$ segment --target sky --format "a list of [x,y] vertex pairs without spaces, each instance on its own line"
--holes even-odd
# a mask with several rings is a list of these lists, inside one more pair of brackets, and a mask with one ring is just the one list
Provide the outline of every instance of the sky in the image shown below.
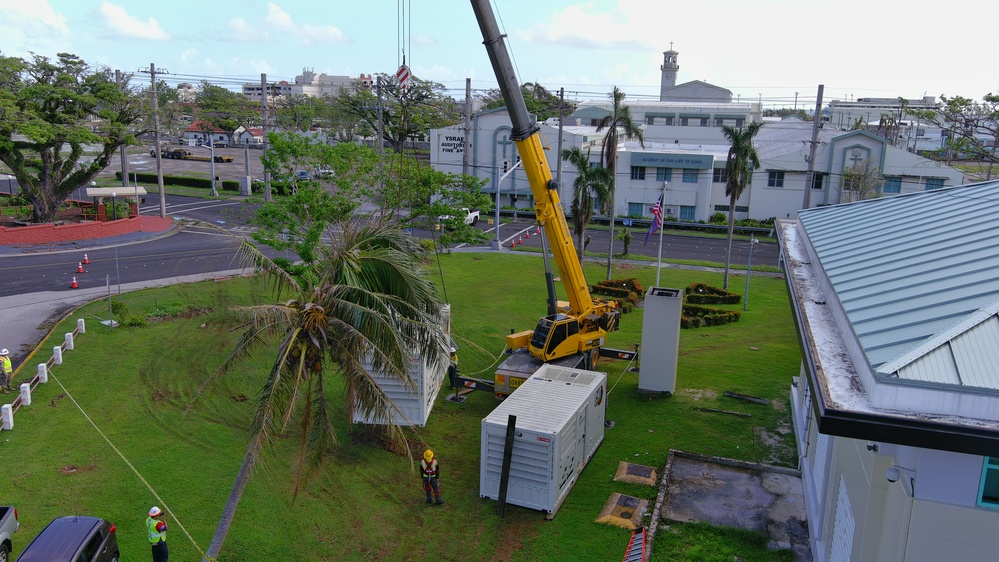
[[[669,2],[665,0],[491,0],[521,82],[536,82],[555,92],[563,86],[569,99],[604,99],[616,84],[632,99],[658,99],[663,50],[678,51],[678,84],[698,79],[731,90],[736,101],[762,101],[765,107],[814,107],[819,84],[824,84],[824,102],[872,97],[919,99],[925,96],[963,96],[975,99],[999,90],[999,76],[994,71],[994,42],[989,31],[970,25],[975,17],[995,18],[994,0],[963,0],[954,6],[923,0],[874,0],[851,4],[798,0],[703,0],[696,2]],[[470,3],[458,0],[198,0],[141,1],[39,0],[0,0],[0,52],[5,56],[74,54],[92,64],[134,73],[136,81],[148,81],[148,75],[136,72],[154,63],[168,84],[210,82],[235,90],[244,82],[292,80],[305,69],[337,76],[396,72],[404,59],[416,77],[442,83],[455,98],[463,99],[466,77],[478,93],[497,86]]]

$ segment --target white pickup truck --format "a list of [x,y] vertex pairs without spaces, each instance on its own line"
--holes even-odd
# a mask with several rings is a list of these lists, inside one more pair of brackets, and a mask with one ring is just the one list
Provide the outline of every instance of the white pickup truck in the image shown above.
[[15,508],[8,506],[0,506],[0,562],[8,562],[10,559],[10,554],[12,550],[12,535],[19,529],[19,524],[17,512]]
[[[479,222],[480,211],[467,208],[458,208],[459,216],[463,218],[463,222],[467,225],[475,226]],[[445,215],[437,218],[439,222],[436,228],[440,228],[441,224],[445,224],[457,218],[450,215]]]

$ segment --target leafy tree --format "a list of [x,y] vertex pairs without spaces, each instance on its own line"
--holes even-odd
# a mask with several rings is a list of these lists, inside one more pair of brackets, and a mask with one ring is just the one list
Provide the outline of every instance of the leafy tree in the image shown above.
[[936,110],[912,111],[919,117],[942,129],[950,131],[948,146],[950,153],[961,157],[984,161],[994,164],[999,163],[999,155],[996,150],[999,145],[999,94],[990,93],[983,96],[982,102],[959,96],[949,98],[941,94],[941,106]]
[[731,250],[734,231],[734,220],[736,203],[751,179],[753,171],[760,167],[759,157],[753,143],[753,139],[763,124],[755,122],[745,127],[735,127],[728,125],[722,126],[723,133],[731,144],[727,156],[725,171],[727,178],[726,193],[729,197],[728,227],[726,259],[723,282],[723,288],[727,290],[731,260]]
[[[301,244],[296,251],[301,259],[307,260],[319,239],[314,234],[324,231],[326,224],[344,216],[317,213],[319,208],[349,214],[356,211],[364,201],[377,205],[377,214],[384,220],[394,220],[402,227],[434,228],[443,216],[457,217],[459,207],[489,210],[491,198],[480,190],[486,180],[436,171],[412,157],[389,152],[381,161],[375,149],[350,143],[341,143],[331,146],[313,142],[308,138],[295,133],[270,133],[268,137],[271,149],[263,158],[264,167],[275,177],[289,178],[298,192],[311,186],[320,186],[333,201],[312,193],[267,205],[251,221],[264,229],[257,240],[279,249],[292,249]],[[438,242],[445,247],[458,243],[482,242],[486,234],[459,221],[449,221]],[[328,170],[328,174],[313,174],[312,179],[303,182],[293,175],[296,170]],[[309,225],[288,223],[302,216],[318,223]],[[306,214],[301,214],[303,204],[322,204]]]
[[[405,89],[401,87],[394,75],[382,74],[382,116],[384,139],[396,152],[400,152],[407,140],[425,137],[430,129],[442,128],[457,123],[461,113],[456,101],[448,95],[444,85],[411,77]],[[378,111],[377,96],[375,91],[342,89],[338,97],[343,107],[373,131],[378,131]]]
[[[278,339],[269,375],[258,397],[249,446],[226,503],[215,534],[205,556],[214,561],[220,553],[243,492],[260,454],[292,425],[298,437],[299,461],[295,468],[295,497],[303,480],[325,468],[338,442],[332,421],[337,409],[333,403],[332,377],[342,377],[346,414],[351,417],[355,410],[393,420],[398,409],[371,377],[365,363],[375,372],[384,373],[411,388],[408,366],[411,354],[418,353],[433,368],[440,368],[447,359],[447,334],[443,331],[442,302],[433,284],[420,274],[418,242],[387,223],[358,223],[339,222],[328,233],[330,242],[302,275],[296,277],[277,267],[248,243],[241,247],[247,260],[263,268],[268,278],[277,280],[282,295],[290,292],[292,297],[276,304],[237,308],[247,319],[245,333],[219,371],[219,375],[233,371],[248,354],[257,348],[272,349]],[[383,426],[389,438],[410,452],[404,432],[397,424]]]
[[622,135],[626,139],[637,139],[644,148],[643,130],[632,120],[629,106],[624,105],[625,93],[615,86],[609,96],[612,101],[610,114],[602,118],[598,123],[596,132],[607,130],[601,145],[602,166],[611,171],[611,181],[608,186],[608,196],[605,202],[605,212],[610,218],[609,244],[607,262],[606,279],[611,279],[615,221],[615,189],[616,179],[614,175],[617,162],[617,146]]
[[278,97],[277,106],[277,126],[291,130],[306,131],[311,127],[322,110],[323,100],[319,98],[297,94]]
[[562,151],[562,158],[577,168],[577,175],[573,183],[573,195],[570,208],[573,231],[577,239],[576,247],[578,258],[582,262],[585,247],[584,240],[586,227],[593,217],[595,202],[605,200],[607,196],[607,187],[612,180],[612,174],[609,169],[594,165],[590,160],[590,149],[584,154],[581,148],[577,146]]
[[850,202],[878,198],[883,195],[882,189],[883,183],[879,168],[872,159],[868,158],[844,170],[841,178],[842,202]]
[[[572,104],[563,104],[558,95],[554,94],[538,83],[526,83],[521,86],[521,92],[529,113],[534,114],[538,120],[543,121],[549,118],[560,116],[559,107],[563,108],[561,114],[569,114],[573,112]],[[492,89],[483,96],[484,109],[493,109],[506,106],[500,89]]]
[[[130,91],[127,83],[116,84],[113,73],[108,69],[92,67],[75,55],[60,52],[55,61],[34,54],[30,61],[0,55],[0,160],[7,166],[22,188],[22,194],[33,204],[33,221],[51,222],[65,199],[77,188],[90,182],[109,164],[111,155],[123,144],[136,142],[129,129],[141,118],[141,101]],[[87,154],[84,147],[96,146],[96,153]]]
[[247,126],[260,120],[259,108],[253,104],[243,95],[212,84],[207,81],[202,81],[199,87],[197,103],[204,126],[204,132],[211,133],[214,127],[224,132],[228,139],[229,144],[233,142],[233,133],[239,126]]
[[373,129],[369,123],[360,119],[339,97],[326,95],[322,98],[317,110],[316,122],[326,131],[328,140],[333,143],[338,142],[343,143],[354,142],[363,137],[370,137],[376,134],[377,129]]

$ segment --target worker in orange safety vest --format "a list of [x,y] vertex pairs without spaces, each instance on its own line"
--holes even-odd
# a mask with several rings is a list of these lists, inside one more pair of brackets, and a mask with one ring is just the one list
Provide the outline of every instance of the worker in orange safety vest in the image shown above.
[[424,454],[423,459],[420,464],[424,490],[426,494],[426,503],[431,504],[433,503],[431,494],[432,492],[438,506],[444,503],[441,498],[439,484],[439,464],[434,455],[433,451],[428,449]]

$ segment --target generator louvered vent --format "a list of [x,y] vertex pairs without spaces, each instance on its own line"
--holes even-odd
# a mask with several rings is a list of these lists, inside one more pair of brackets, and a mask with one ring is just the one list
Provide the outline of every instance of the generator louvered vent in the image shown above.
[[555,367],[549,367],[546,378],[550,378],[550,380],[561,383],[578,384],[586,386],[590,385],[594,381],[595,377],[592,373],[575,369],[571,369]]

